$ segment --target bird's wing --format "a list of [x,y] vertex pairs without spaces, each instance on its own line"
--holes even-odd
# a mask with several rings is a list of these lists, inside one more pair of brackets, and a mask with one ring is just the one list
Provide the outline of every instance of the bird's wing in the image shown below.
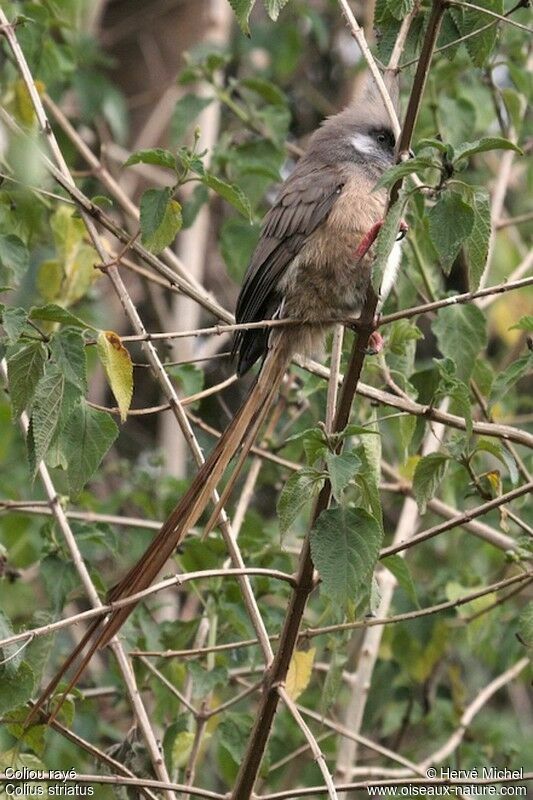
[[[237,303],[236,318],[238,323],[254,322],[271,317],[278,307],[281,300],[278,288],[281,278],[292,261],[300,251],[308,236],[326,219],[341,191],[345,180],[338,165],[324,165],[310,169],[304,158],[283,186],[275,203],[265,217],[261,237],[250,262]],[[239,351],[239,373],[243,374],[261,354],[266,344],[266,330],[237,331],[234,344],[234,352]]]

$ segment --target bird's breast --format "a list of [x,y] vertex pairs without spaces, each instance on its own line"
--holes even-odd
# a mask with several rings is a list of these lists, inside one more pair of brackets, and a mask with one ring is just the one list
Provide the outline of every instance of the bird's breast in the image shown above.
[[284,315],[312,321],[346,316],[360,309],[368,284],[372,260],[371,253],[361,259],[357,259],[356,252],[363,238],[375,224],[382,219],[385,211],[386,195],[384,191],[371,192],[374,184],[356,175],[346,182],[326,221],[310,235],[299,254],[288,269],[280,286],[284,299]]

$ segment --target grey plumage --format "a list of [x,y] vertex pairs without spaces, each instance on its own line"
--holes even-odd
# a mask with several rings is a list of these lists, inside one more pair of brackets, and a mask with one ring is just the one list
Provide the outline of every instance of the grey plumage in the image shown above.
[[[275,203],[264,218],[261,237],[250,262],[237,303],[236,318],[238,323],[254,322],[271,318],[279,311],[282,301],[286,299],[282,313],[287,314],[290,306],[297,305],[287,296],[292,291],[286,276],[297,258],[305,257],[307,271],[313,273],[315,264],[324,255],[320,235],[316,235],[327,222],[335,206],[350,188],[350,199],[359,193],[359,201],[367,197],[368,209],[361,209],[360,224],[352,228],[349,247],[353,241],[352,256],[357,246],[356,239],[383,216],[385,201],[384,191],[371,196],[373,186],[381,175],[394,161],[394,139],[387,113],[371,82],[363,99],[357,104],[326,120],[311,138],[306,153],[281,187]],[[237,372],[243,375],[267,349],[269,336],[268,329],[237,331],[232,352],[238,353]],[[333,239],[330,256],[346,261],[347,252],[337,252]],[[327,283],[333,276],[333,271],[325,268],[323,278]],[[318,291],[319,275],[314,275],[314,284]],[[357,302],[353,302],[350,307],[356,310]],[[394,83],[389,83],[395,97]],[[316,244],[316,253],[312,252],[312,244]],[[304,316],[310,311],[303,307]],[[325,283],[326,293],[330,287]]]

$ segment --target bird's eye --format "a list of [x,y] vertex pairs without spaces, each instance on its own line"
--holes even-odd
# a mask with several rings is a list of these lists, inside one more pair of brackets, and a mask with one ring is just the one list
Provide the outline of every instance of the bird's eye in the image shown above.
[[395,139],[394,135],[391,130],[383,129],[378,129],[375,133],[376,142],[380,145],[386,147],[390,148],[394,148],[395,144]]

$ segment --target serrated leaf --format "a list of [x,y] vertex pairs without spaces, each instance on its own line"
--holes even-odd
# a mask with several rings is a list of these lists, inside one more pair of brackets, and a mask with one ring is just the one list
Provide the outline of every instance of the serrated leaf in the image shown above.
[[333,495],[339,504],[342,500],[344,490],[355,476],[361,465],[361,459],[354,453],[346,453],[336,454],[328,451],[326,454],[326,463]]
[[242,31],[245,35],[250,36],[249,19],[252,10],[255,4],[255,0],[228,0],[234,12]]
[[289,529],[303,509],[320,490],[324,481],[324,475],[314,469],[304,468],[298,472],[291,475],[285,484],[280,494],[277,504],[277,512],[279,519],[280,534],[284,534]]
[[285,444],[295,441],[302,441],[305,454],[309,466],[313,466],[319,458],[323,458],[328,450],[328,442],[324,430],[318,427],[314,427],[299,432],[290,436],[285,439]]
[[381,560],[382,565],[392,573],[400,586],[411,600],[416,607],[419,607],[415,584],[409,567],[405,560],[396,553]]
[[398,20],[402,21],[406,15],[410,13],[412,9],[414,4],[414,0],[387,0],[387,8],[394,18]]
[[[466,48],[475,67],[482,67],[491,53],[497,38],[499,31],[497,24],[486,15],[476,10],[465,9],[464,19],[461,29],[462,35],[469,34],[481,28],[486,28],[482,32],[465,40]],[[483,7],[502,15],[504,10],[503,4],[503,0],[478,0],[475,5]],[[486,27],[491,21],[495,24]]]
[[482,311],[474,305],[458,305],[445,308],[439,310],[437,319],[433,325],[433,331],[436,335],[439,348],[443,355],[452,359],[456,364],[458,377],[465,382],[469,379],[475,362],[480,352],[487,344],[486,318]]
[[17,341],[25,326],[27,318],[27,313],[23,308],[16,307],[12,308],[3,308],[1,322],[8,340],[12,343]]
[[216,686],[227,684],[228,677],[227,670],[221,666],[217,666],[210,670],[205,669],[195,662],[187,662],[187,668],[193,679],[193,697],[197,698],[204,697],[210,693]]
[[382,283],[383,275],[390,255],[395,243],[403,213],[404,205],[404,196],[401,190],[400,194],[393,206],[389,208],[388,212],[380,229],[374,246],[375,252],[372,273],[372,285],[376,293],[379,294]]
[[50,303],[39,307],[32,307],[29,314],[30,319],[54,322],[84,329],[90,329],[95,330],[93,326],[85,322],[65,308],[54,303]]
[[45,348],[41,342],[33,342],[7,355],[7,367],[9,388],[13,417],[20,415],[27,407],[32,399],[37,385],[42,376],[47,355]]
[[376,519],[362,508],[349,508],[339,507],[325,510],[321,513],[310,535],[311,554],[315,568],[319,571],[322,581],[322,589],[332,603],[344,608],[346,604],[355,599],[359,591],[370,583],[371,575],[379,555],[382,538],[382,530]]
[[188,94],[178,100],[176,104],[171,118],[170,127],[170,134],[172,143],[179,143],[182,139],[193,122],[203,110],[209,106],[213,99],[209,97],[203,97],[193,94]]
[[87,391],[85,342],[80,332],[72,328],[66,328],[53,334],[50,339],[49,346],[52,356],[58,366],[64,375],[66,380],[78,388],[81,394]]
[[176,160],[175,156],[171,151],[161,148],[152,148],[140,150],[130,155],[123,166],[126,167],[140,163],[155,165],[176,171]]
[[316,648],[311,648],[306,651],[294,651],[290,662],[285,684],[285,688],[289,696],[292,700],[296,700],[308,686],[312,676],[312,671],[316,652]]
[[287,4],[289,0],[264,0],[265,8],[269,16],[273,21],[277,20],[280,12]]
[[0,665],[0,714],[3,714],[25,704],[32,694],[35,681],[35,677],[33,671],[29,665],[23,660],[16,671],[11,671],[6,669],[6,665]]
[[253,719],[249,714],[230,712],[226,714],[218,727],[218,733],[221,745],[226,749],[235,763],[240,764],[244,755],[249,738],[250,730],[253,724]]
[[76,496],[94,473],[118,435],[119,429],[109,414],[92,408],[84,400],[74,410],[70,416],[61,435],[61,441],[68,465],[67,472],[70,495]]
[[131,403],[133,391],[133,366],[129,352],[123,345],[119,336],[112,331],[100,331],[97,340],[97,352],[106,372],[107,377],[120,411],[121,422],[125,422]]
[[228,183],[215,175],[204,169],[202,165],[191,162],[191,170],[200,176],[200,180],[206,187],[211,189],[237,209],[244,217],[251,221],[252,215],[250,204],[247,198],[243,192],[238,186]]
[[497,375],[492,385],[489,401],[489,405],[492,406],[502,398],[517,381],[533,370],[533,353],[529,352],[509,365],[505,370]]
[[465,243],[469,280],[469,289],[473,291],[477,290],[481,281],[487,261],[491,232],[491,217],[490,198],[485,190],[475,192],[473,196],[474,224],[470,235]]
[[169,187],[162,189],[150,189],[145,191],[141,197],[140,212],[141,241],[147,249],[154,253],[158,253],[171,244],[182,225],[181,208],[180,204],[171,198],[171,191]]
[[484,137],[474,142],[466,142],[456,147],[455,150],[454,162],[458,162],[461,159],[467,159],[478,153],[485,152],[498,149],[503,150],[513,150],[523,155],[521,148],[511,141],[502,137]]
[[425,514],[428,500],[432,499],[442,480],[445,474],[449,460],[447,455],[440,453],[432,453],[420,458],[416,466],[413,478],[413,492],[421,514]]
[[430,237],[439,257],[444,273],[448,275],[463,242],[471,235],[474,224],[474,211],[461,197],[457,192],[445,191],[434,206],[430,210],[428,216],[428,228]]
[[34,475],[40,462],[44,460],[60,423],[62,413],[72,410],[76,397],[80,395],[74,386],[67,384],[64,374],[56,365],[50,365],[36,387],[31,418],[31,439],[29,443],[31,460],[33,462]]
[[12,271],[13,274],[17,281],[23,277],[29,265],[29,254],[27,248],[20,238],[12,234],[0,235],[0,264]]

